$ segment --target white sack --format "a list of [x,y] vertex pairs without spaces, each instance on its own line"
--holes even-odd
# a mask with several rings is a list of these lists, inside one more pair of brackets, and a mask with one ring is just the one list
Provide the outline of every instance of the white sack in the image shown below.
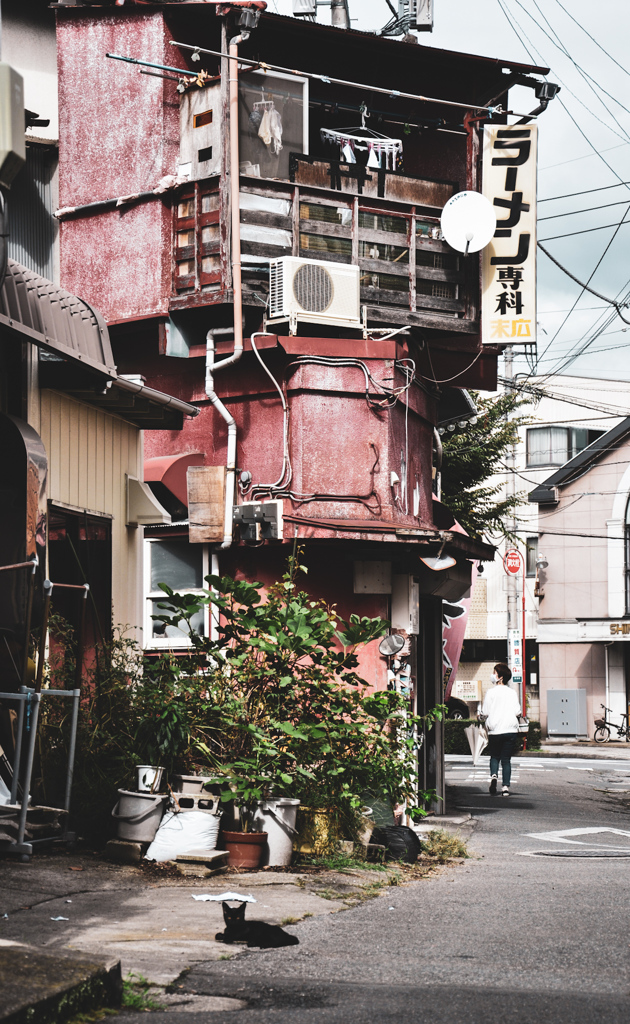
[[178,812],[171,810],[166,812],[156,833],[154,840],[148,848],[145,859],[162,862],[176,859],[177,855],[202,850],[216,850],[219,831],[221,813],[211,813],[200,810],[190,810]]

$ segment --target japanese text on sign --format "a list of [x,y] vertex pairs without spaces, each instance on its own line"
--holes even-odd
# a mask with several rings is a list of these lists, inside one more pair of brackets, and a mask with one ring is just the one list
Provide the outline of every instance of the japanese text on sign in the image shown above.
[[484,130],[483,157],[483,193],[495,207],[497,215],[497,228],[493,239],[482,254],[482,342],[489,344],[500,342],[514,344],[530,343],[536,341],[536,220],[537,126],[516,126],[485,125]]

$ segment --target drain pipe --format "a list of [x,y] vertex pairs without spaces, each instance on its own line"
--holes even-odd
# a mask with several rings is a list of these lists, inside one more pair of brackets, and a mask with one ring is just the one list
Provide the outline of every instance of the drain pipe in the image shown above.
[[243,351],[243,319],[240,220],[240,162],[238,128],[238,46],[249,38],[250,33],[246,28],[229,42],[229,92],[230,158],[231,227],[232,273],[234,320],[234,350],[230,356],[215,364],[215,335],[232,333],[232,329],[220,328],[206,332],[206,374],[205,385],[206,395],[226,423],[228,431],[227,452],[227,469],[225,485],[224,537],[220,549],[228,549],[233,543],[233,523],[232,519],[235,494],[237,442],[237,431],[236,422],[214,390],[214,372],[235,363],[241,358]]

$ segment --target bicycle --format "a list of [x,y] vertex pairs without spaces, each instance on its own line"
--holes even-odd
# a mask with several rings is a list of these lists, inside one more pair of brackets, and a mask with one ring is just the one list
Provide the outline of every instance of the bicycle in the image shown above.
[[620,725],[611,722],[606,718],[607,713],[612,715],[615,712],[601,704],[604,711],[604,718],[595,719],[595,728],[594,738],[596,742],[606,742],[610,740],[611,732],[611,727],[617,730],[619,740],[623,738],[627,741],[630,741],[630,726],[627,713],[621,715],[622,720]]

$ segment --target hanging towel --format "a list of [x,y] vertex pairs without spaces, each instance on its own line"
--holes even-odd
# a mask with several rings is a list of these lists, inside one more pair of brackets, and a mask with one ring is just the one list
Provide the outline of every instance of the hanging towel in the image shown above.
[[265,110],[263,114],[258,133],[265,146],[269,147],[272,139],[271,128],[271,119],[269,110]]
[[344,159],[347,163],[356,163],[356,158],[352,147],[350,143],[346,142],[342,148],[342,155]]
[[274,106],[269,113],[270,123],[271,145],[270,147],[272,152],[277,155],[283,149],[282,140],[283,128],[281,115]]

